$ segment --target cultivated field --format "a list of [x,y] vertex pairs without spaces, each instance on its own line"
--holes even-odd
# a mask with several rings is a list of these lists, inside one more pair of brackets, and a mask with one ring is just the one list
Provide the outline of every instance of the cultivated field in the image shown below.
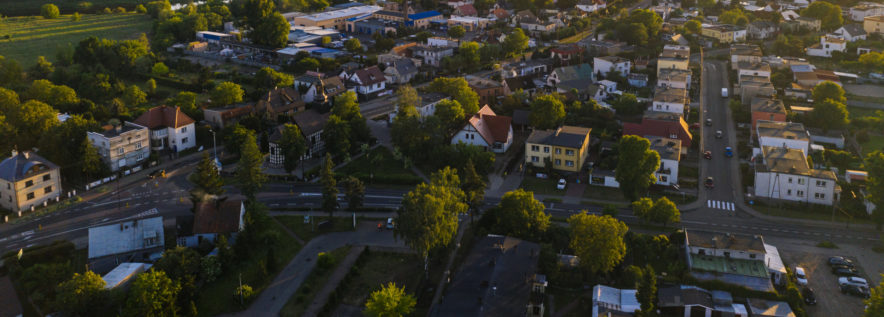
[[151,25],[151,20],[148,15],[130,13],[101,15],[83,14],[80,21],[73,22],[68,14],[56,19],[48,20],[41,17],[8,17],[0,20],[0,55],[18,61],[25,69],[35,63],[37,56],[44,56],[51,61],[55,60],[56,51],[58,47],[70,44],[74,46],[80,41],[92,35],[115,40],[138,38],[139,34],[149,32]]

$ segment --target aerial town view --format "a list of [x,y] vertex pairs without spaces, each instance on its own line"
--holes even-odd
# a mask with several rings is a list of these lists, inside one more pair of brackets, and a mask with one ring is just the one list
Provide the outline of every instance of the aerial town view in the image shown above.
[[884,317],[884,0],[0,0],[0,316],[196,316],[659,317]]

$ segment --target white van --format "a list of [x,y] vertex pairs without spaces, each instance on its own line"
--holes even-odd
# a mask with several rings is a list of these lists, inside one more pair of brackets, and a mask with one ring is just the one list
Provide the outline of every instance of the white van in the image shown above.
[[721,91],[721,95],[723,98],[727,98],[728,96],[728,88],[722,88]]

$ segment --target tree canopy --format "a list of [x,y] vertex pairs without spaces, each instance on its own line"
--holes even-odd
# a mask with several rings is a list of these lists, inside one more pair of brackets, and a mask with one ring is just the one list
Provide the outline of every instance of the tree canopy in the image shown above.
[[243,89],[238,84],[230,82],[221,82],[212,90],[210,94],[213,106],[219,107],[242,102],[244,93]]
[[465,113],[470,115],[479,111],[479,98],[477,93],[471,88],[469,86],[468,82],[462,77],[438,77],[432,82],[428,90],[432,91],[447,94],[460,103],[463,108]]
[[550,215],[546,213],[543,203],[534,198],[533,192],[517,189],[517,190],[505,193],[494,212],[496,217],[497,222],[494,226],[495,232],[522,238],[527,239],[539,239],[546,231],[550,224]]
[[263,155],[260,151],[254,133],[250,130],[245,129],[246,133],[244,141],[240,146],[240,159],[237,165],[235,178],[238,182],[238,186],[241,192],[248,200],[253,201],[255,196],[267,180],[267,176],[263,172],[261,166],[263,162]]
[[410,294],[406,293],[404,287],[397,287],[392,281],[388,285],[382,286],[382,288],[371,293],[365,305],[364,314],[371,317],[394,317],[407,316],[413,312],[417,300]]
[[176,299],[181,289],[180,285],[168,277],[164,271],[158,270],[152,270],[139,274],[133,283],[129,292],[125,311],[133,316],[175,316],[178,310],[176,303]]
[[56,294],[56,303],[60,311],[71,315],[88,316],[92,316],[100,314],[100,310],[104,305],[106,299],[107,293],[105,289],[105,282],[100,275],[88,270],[82,274],[76,273],[68,280],[59,284]]
[[809,115],[809,125],[822,129],[826,131],[834,129],[842,129],[846,128],[849,122],[849,115],[847,107],[844,103],[838,102],[832,99],[826,99],[820,103],[815,101],[813,109]]
[[582,212],[573,215],[567,219],[571,229],[571,238],[569,246],[580,260],[580,266],[594,274],[609,272],[622,261],[626,251],[626,245],[623,239],[628,229],[624,223],[610,216],[599,216]]
[[814,18],[821,20],[821,28],[825,30],[834,30],[840,27],[843,23],[843,19],[841,7],[825,1],[818,1],[810,4],[808,7],[801,11],[802,16]]
[[464,202],[465,195],[460,188],[459,179],[455,170],[446,167],[433,175],[430,183],[422,183],[403,197],[402,206],[397,212],[397,225],[394,229],[394,235],[398,238],[402,238],[407,246],[418,252],[425,259],[431,249],[449,244],[456,235],[458,224],[458,215],[467,211],[467,206]]
[[529,39],[528,37],[521,28],[515,28],[512,32],[505,37],[503,43],[502,42],[503,49],[506,54],[511,56],[515,55],[519,55],[527,49],[529,45]]
[[263,67],[255,74],[255,83],[256,87],[267,90],[293,86],[294,81],[294,77],[288,74],[276,71],[269,67]]
[[812,90],[812,97],[815,104],[821,103],[827,99],[831,99],[842,104],[847,102],[844,89],[839,85],[833,82],[829,81],[824,81],[815,86]]
[[537,97],[531,104],[531,110],[530,117],[531,125],[538,129],[555,129],[561,125],[565,118],[565,108],[563,103],[554,95],[543,95]]
[[642,137],[631,135],[626,135],[619,141],[618,150],[619,155],[617,167],[615,171],[615,177],[619,184],[624,196],[631,200],[635,200],[652,184],[656,182],[656,177],[653,173],[659,168],[660,162],[660,157],[658,153],[650,149],[650,141]]
[[287,173],[290,173],[295,170],[301,158],[306,152],[307,149],[306,140],[300,129],[297,125],[287,123],[284,126],[278,144],[283,154],[284,158],[283,166]]

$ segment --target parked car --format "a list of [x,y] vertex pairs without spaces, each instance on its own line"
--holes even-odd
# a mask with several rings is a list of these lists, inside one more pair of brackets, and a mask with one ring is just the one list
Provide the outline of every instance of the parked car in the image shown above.
[[714,182],[713,177],[707,177],[704,183],[705,187],[708,188],[714,188]]
[[562,190],[564,190],[566,186],[567,183],[565,179],[563,177],[561,180],[560,178],[557,184],[557,189]]
[[795,274],[797,282],[799,285],[806,286],[808,282],[807,280],[807,276],[804,269],[801,267],[796,267],[795,270]]
[[832,273],[838,276],[850,277],[854,277],[859,275],[859,271],[854,268],[847,267],[845,266],[842,266],[838,267],[833,267],[832,269]]
[[841,285],[852,285],[868,287],[869,286],[868,281],[863,278],[857,277],[840,277],[838,280],[839,287]]
[[386,228],[391,230],[394,229],[394,222],[393,218],[388,218],[386,224]]
[[723,137],[723,132],[721,130],[717,130],[715,133],[715,138],[720,139]]
[[705,122],[706,126],[712,126],[712,120],[711,118],[707,118]]
[[834,256],[829,258],[829,264],[830,266],[839,265],[845,265],[850,267],[854,267],[852,260],[842,256]]
[[149,174],[148,177],[150,179],[154,179],[158,177],[163,178],[167,177],[166,176],[166,173],[164,169],[157,169]]
[[803,297],[806,304],[811,305],[815,305],[816,303],[815,295],[813,290],[812,289],[808,287],[804,287],[802,290],[802,297]]
[[733,157],[733,151],[731,147],[726,147],[725,150],[725,156],[728,157]]
[[868,299],[870,296],[870,292],[867,287],[852,285],[844,285],[840,287],[842,293],[851,295]]
[[709,159],[710,161],[712,159],[712,155],[711,151],[705,151],[703,156],[704,156],[705,159]]

